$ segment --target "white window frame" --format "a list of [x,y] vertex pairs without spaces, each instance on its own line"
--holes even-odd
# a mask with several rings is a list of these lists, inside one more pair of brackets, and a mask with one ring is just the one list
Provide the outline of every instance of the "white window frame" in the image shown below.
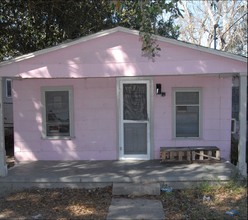
[[[12,98],[12,79],[7,78],[5,81],[5,92],[6,98]],[[10,82],[10,86],[11,94],[9,97],[8,92],[8,82]]]
[[[74,110],[73,105],[74,107],[73,98],[73,87],[71,86],[51,86],[47,87],[41,87],[41,92],[42,110],[42,138],[47,139],[69,139],[74,138],[74,113],[73,115]],[[67,136],[47,136],[46,121],[46,106],[45,93],[48,92],[53,92],[60,91],[68,91],[69,93],[69,112],[70,128],[69,135]]]
[[[172,103],[173,109],[173,138],[176,139],[201,139],[202,137],[202,89],[200,88],[173,88],[173,105]],[[176,134],[176,106],[177,108],[176,101],[176,92],[198,92],[199,94],[199,136],[197,137],[177,137]],[[191,105],[194,106],[196,105]]]

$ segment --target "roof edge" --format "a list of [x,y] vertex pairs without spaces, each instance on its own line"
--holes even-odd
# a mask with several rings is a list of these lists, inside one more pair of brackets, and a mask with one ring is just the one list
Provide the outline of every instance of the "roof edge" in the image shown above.
[[[215,55],[219,55],[224,57],[233,59],[244,62],[247,62],[247,58],[240,55],[238,55],[227,52],[206,47],[199,45],[194,44],[187,42],[182,41],[157,35],[153,35],[153,38],[156,40],[167,43],[170,43],[174,45],[186,47],[191,49],[195,49],[200,51],[210,53]],[[117,28],[119,32],[120,31],[131,34],[138,35],[139,35],[139,31],[126,28],[118,26]]]
[[238,61],[247,62],[247,58],[240,55],[234,54],[229,52],[218,50],[211,48],[206,47],[199,45],[194,44],[187,42],[182,41],[170,38],[165,38],[161,36],[155,35],[155,38],[160,41],[173,44],[179,46],[187,47],[188,48],[197,50],[208,53],[215,55],[223,56],[224,57],[237,60]]
[[[7,61],[0,62],[0,67],[3,66],[13,63],[19,62],[27,59],[31,58],[50,52],[56,51],[60,49],[65,48],[90,40],[96,39],[100,37],[106,36],[117,32],[122,32],[139,36],[139,31],[119,26],[117,26],[117,27],[106,30],[101,31],[90,35],[84,36],[66,43],[64,42],[58,45],[43,49],[34,52],[19,56]],[[181,41],[174,39],[164,37],[157,35],[153,35],[154,39],[159,41],[172,44],[178,46],[180,46],[208,53],[215,55],[218,55],[223,57],[228,58],[247,63],[247,58],[238,55],[223,51],[217,50],[210,48]]]
[[116,27],[111,29],[101,31],[96,33],[81,37],[77,39],[73,40],[69,42],[63,42],[55,46],[54,46],[47,48],[42,49],[37,51],[22,55],[14,58],[10,60],[4,61],[0,63],[0,66],[8,65],[9,64],[22,61],[36,56],[51,52],[56,51],[60,49],[69,47],[89,40],[96,39],[100,37],[108,35],[119,31],[126,32],[128,31],[122,30],[123,29],[128,29],[126,28],[120,27]]

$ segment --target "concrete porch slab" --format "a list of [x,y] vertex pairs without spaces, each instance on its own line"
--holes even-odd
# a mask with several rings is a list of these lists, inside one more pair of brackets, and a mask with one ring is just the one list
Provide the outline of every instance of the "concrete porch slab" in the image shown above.
[[153,160],[149,161],[40,161],[20,163],[11,168],[6,177],[0,177],[0,194],[8,189],[10,190],[18,189],[24,186],[31,187],[30,186],[52,188],[57,186],[64,187],[88,187],[112,185],[114,183],[130,183],[145,184],[158,183],[162,185],[168,185],[174,188],[180,188],[191,187],[204,181],[211,181],[218,182],[231,180],[230,179],[239,172],[235,166],[228,162],[215,163],[183,164],[170,164],[162,163],[158,160]]

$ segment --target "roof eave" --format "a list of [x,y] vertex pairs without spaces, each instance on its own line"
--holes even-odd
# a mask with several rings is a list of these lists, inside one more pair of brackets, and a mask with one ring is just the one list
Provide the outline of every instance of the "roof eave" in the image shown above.
[[[96,39],[100,37],[106,36],[113,33],[118,32],[122,32],[139,36],[139,31],[126,28],[118,26],[114,28],[98,32],[97,33],[82,37],[78,39],[66,43],[62,43],[56,46],[55,46],[30,53],[17,57],[7,61],[4,61],[0,63],[0,67],[3,66],[14,63],[18,62],[38,56],[47,53],[56,51],[60,49],[65,48],[90,40]],[[162,36],[154,35],[153,38],[159,41],[172,44],[178,46],[180,46],[212,54],[228,58],[247,63],[247,58],[237,55],[222,51],[216,50],[209,48],[177,40],[163,37]]]

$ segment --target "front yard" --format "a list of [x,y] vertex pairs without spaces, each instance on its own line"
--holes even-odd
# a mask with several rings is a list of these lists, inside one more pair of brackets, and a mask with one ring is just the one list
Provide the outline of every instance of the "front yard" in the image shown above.
[[[112,187],[98,189],[70,189],[66,188],[54,189],[33,189],[16,192],[4,197],[0,198],[0,219],[12,219],[16,218],[21,219],[106,219],[109,207],[112,197]],[[183,190],[173,190],[167,193],[163,192],[160,196],[154,197],[154,196],[149,199],[161,199],[167,220],[176,219],[233,219],[247,219],[247,186],[232,181],[224,186],[211,186],[208,184],[202,184],[199,188]],[[237,211],[233,217],[225,213],[232,210]],[[133,197],[129,196],[130,200]]]

